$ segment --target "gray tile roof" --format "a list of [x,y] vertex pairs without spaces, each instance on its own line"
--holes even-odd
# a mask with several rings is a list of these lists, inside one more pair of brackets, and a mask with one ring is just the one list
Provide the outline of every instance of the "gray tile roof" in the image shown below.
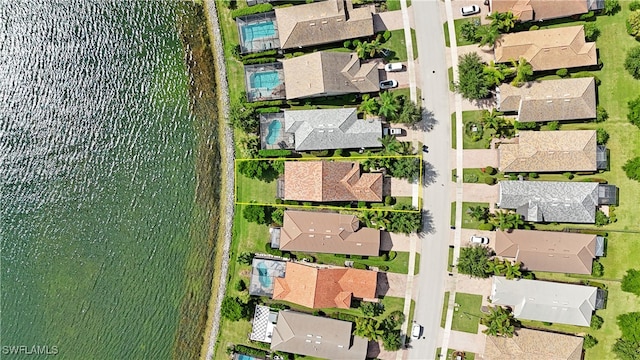
[[382,123],[378,120],[367,120],[357,119],[357,108],[345,108],[343,109],[302,110],[284,111],[285,132],[294,134],[295,140],[295,150],[302,151],[333,149],[368,148],[381,146],[379,139],[382,135]]
[[595,223],[596,206],[600,203],[598,194],[599,184],[595,182],[561,182],[539,181],[499,181],[500,190],[498,206],[504,209],[514,209],[528,221],[537,222]]
[[509,306],[513,307],[513,313],[516,318],[582,326],[590,326],[592,313],[596,308],[597,288],[586,286],[525,279],[513,280],[508,280],[504,277],[495,276],[493,280],[491,296],[492,304]]
[[292,311],[280,311],[272,337],[271,350],[281,351],[330,359],[353,360],[364,360],[367,353],[368,341],[361,337],[352,335],[352,323],[348,322],[315,316]]
[[327,96],[351,93],[367,93],[379,91],[379,80],[378,61],[361,62],[356,53],[348,53],[320,51],[313,53],[284,60],[282,61],[287,99],[292,99],[319,96]]
[[576,78],[572,79],[565,79],[528,82],[521,87],[515,87],[508,84],[501,85],[498,89],[498,107],[501,112],[518,112],[518,121],[525,122],[557,121],[583,119],[592,119],[596,117],[596,87],[594,78]]

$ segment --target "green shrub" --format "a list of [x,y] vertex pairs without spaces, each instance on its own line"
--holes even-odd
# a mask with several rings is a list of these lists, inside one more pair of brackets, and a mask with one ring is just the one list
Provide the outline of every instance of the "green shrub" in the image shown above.
[[386,197],[385,195],[384,201],[385,205],[389,206],[395,204],[395,199],[392,197],[387,195]]
[[392,34],[389,30],[385,30],[382,36],[383,39],[385,43],[391,38]]
[[382,265],[378,266],[379,271],[385,271],[385,272],[389,270],[389,267],[386,265]]
[[244,65],[263,64],[276,62],[276,58],[270,57],[266,57],[268,58],[263,58],[247,59],[242,61]]
[[277,49],[270,49],[272,50],[268,50],[256,53],[247,54],[242,56],[241,60],[257,58],[266,57],[275,57],[277,54]]
[[532,172],[530,173],[529,173],[528,177],[534,179],[539,178],[539,177],[538,173]]
[[394,260],[397,256],[397,252],[395,251],[390,251],[389,254],[389,259],[390,261]]
[[534,31],[539,29],[539,26],[538,25],[534,25],[530,27],[529,30],[530,31]]
[[236,290],[240,292],[246,290],[246,285],[243,279],[241,279],[236,283],[235,287],[235,291]]
[[479,230],[490,231],[494,230],[494,225],[490,223],[483,223],[478,226],[478,228]]
[[485,173],[489,175],[495,175],[497,172],[498,171],[494,168],[490,166],[486,166],[488,167],[485,167]]
[[514,126],[515,129],[520,130],[534,130],[538,128],[538,123],[534,122],[525,122],[515,121]]
[[463,182],[468,183],[477,183],[479,180],[478,175],[477,175],[474,173],[467,173],[463,175]]
[[256,113],[264,114],[265,113],[279,113],[281,109],[279,108],[281,107],[267,107],[263,108],[260,108],[256,109]]
[[579,20],[583,21],[587,21],[595,17],[595,12],[593,11],[589,11],[588,13],[580,15]]
[[358,201],[357,207],[360,208],[367,208],[367,203],[364,201]]
[[509,180],[518,180],[518,178],[517,174],[512,173],[507,176],[509,176]]
[[311,155],[315,156],[316,157],[326,157],[330,155],[329,150],[324,150],[320,151],[311,151]]
[[597,277],[602,277],[604,274],[604,267],[599,261],[595,260],[593,263],[592,268],[592,276]]
[[285,200],[282,202],[286,205],[299,205],[301,204],[297,201],[293,200]]
[[593,314],[591,318],[590,328],[596,330],[600,329],[602,326],[604,322],[604,319],[598,315],[594,314]]
[[231,16],[234,20],[238,17],[243,16],[260,13],[268,12],[272,10],[273,6],[272,5],[268,3],[263,3],[265,4],[260,4],[249,7],[242,8],[231,11]]
[[606,216],[606,214],[600,210],[596,210],[595,219],[595,225],[599,227],[606,225],[610,223],[610,220],[608,216]]
[[485,176],[484,179],[484,183],[488,185],[494,185],[496,183],[496,179],[493,177],[489,176]]
[[569,69],[563,68],[556,70],[556,75],[560,76],[561,77],[566,77],[568,74],[568,70]]
[[640,1],[636,0],[633,0],[629,5],[629,10],[631,11],[635,11],[640,9]]
[[595,337],[589,334],[586,334],[583,341],[583,347],[584,349],[588,349],[594,347],[596,344],[597,346],[598,341]]
[[607,131],[603,128],[599,128],[595,131],[597,131],[597,144],[602,145],[606,144],[607,143],[609,139],[609,135]]
[[260,101],[249,103],[242,104],[247,107],[249,107],[255,109],[263,107],[283,106],[287,102],[283,100],[270,100],[268,101]]
[[603,122],[607,120],[609,116],[607,111],[602,106],[598,105],[596,108],[596,117],[595,121],[598,123]]
[[275,149],[264,149],[259,151],[258,153],[260,157],[269,158],[269,157],[276,158],[287,157],[291,155],[291,150]]
[[572,180],[574,178],[574,174],[570,172],[566,172],[561,175],[565,176],[567,179]]
[[363,256],[359,255],[350,255],[351,260],[352,259],[361,260],[363,259]]
[[621,287],[623,291],[632,293],[640,296],[640,271],[635,269],[629,269],[625,275],[624,275],[622,280]]
[[549,322],[543,322],[543,325],[548,326],[554,325],[552,324],[554,323]]
[[343,154],[344,150],[342,149],[338,149],[334,150],[334,156],[337,157],[343,156]]
[[306,207],[311,207],[313,205],[312,202],[302,202],[302,205]]
[[358,262],[354,262],[352,267],[355,269],[367,270],[367,266],[365,264]]
[[383,261],[389,261],[389,254],[385,252],[385,253],[382,254],[381,257]]
[[618,0],[605,0],[604,3],[604,7],[602,10],[602,14],[605,15],[613,15],[619,11],[620,11],[621,7]]
[[343,41],[343,47],[347,49],[351,49],[352,47],[352,43],[350,39]]
[[558,130],[560,127],[560,125],[558,121],[552,121],[547,124],[548,129],[552,131]]

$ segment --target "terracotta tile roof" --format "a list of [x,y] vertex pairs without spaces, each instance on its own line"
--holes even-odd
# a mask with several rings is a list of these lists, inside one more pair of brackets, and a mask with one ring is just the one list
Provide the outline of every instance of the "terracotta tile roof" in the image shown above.
[[574,15],[587,13],[589,10],[589,5],[587,0],[491,0],[491,6],[492,12],[504,13],[510,11],[521,21],[528,21],[535,20],[539,21],[567,17]]
[[483,355],[483,359],[488,360],[511,360],[515,359],[522,360],[581,360],[582,356],[582,352],[583,338],[560,334],[527,329],[520,329],[513,338],[486,336],[485,350]]
[[328,0],[313,3],[280,8],[276,8],[275,11],[281,48],[286,49],[311,46],[342,41],[348,39],[370,36],[374,34],[373,17],[374,8],[367,6],[354,9],[350,0]]
[[577,130],[575,131],[520,131],[517,144],[500,144],[499,149],[500,170],[504,172],[555,172],[578,171],[597,171],[596,159],[597,139],[595,130]]
[[496,255],[522,262],[523,266],[528,270],[577,274],[591,274],[593,260],[596,255],[597,235],[562,232],[515,230],[510,232],[497,231],[495,245]]
[[276,278],[272,299],[287,301],[310,308],[349,308],[352,297],[372,299],[376,297],[377,272],[348,268],[318,268],[308,265],[304,265],[297,263],[287,262],[285,276],[281,278]]
[[505,83],[499,87],[497,92],[498,110],[505,112],[518,112],[518,121],[524,122],[539,121],[555,121],[585,119],[592,119],[596,117],[596,87],[594,78],[577,78],[571,79],[549,80],[525,83],[522,87],[515,87]]
[[316,96],[335,95],[350,93],[364,93],[375,92],[379,90],[379,76],[378,65],[377,61],[361,62],[356,53],[348,53],[320,51],[313,53],[288,59],[282,61],[285,80],[285,87],[287,99],[303,98]]
[[361,228],[357,216],[335,213],[325,213],[305,211],[285,211],[283,224],[280,234],[280,249],[287,251],[299,251],[317,253],[347,254],[369,256],[379,256],[381,231],[370,228]]
[[500,36],[495,45],[495,61],[500,64],[524,57],[532,66],[534,71],[548,70],[597,65],[597,59],[596,46],[595,42],[585,43],[584,27],[582,25],[568,27],[504,34]]
[[289,200],[322,202],[341,201],[359,201],[378,202],[382,201],[382,191],[383,177],[381,173],[361,173],[359,163],[355,162],[336,161],[332,162],[326,161],[286,161],[285,165],[284,178],[284,199]]

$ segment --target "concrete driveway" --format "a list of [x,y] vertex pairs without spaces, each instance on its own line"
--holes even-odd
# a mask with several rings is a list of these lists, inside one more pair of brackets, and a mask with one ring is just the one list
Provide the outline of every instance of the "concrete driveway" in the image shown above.
[[[472,235],[480,236],[489,238],[489,247],[493,248],[495,244],[495,239],[496,235],[495,231],[486,231],[474,229],[466,229],[462,228],[461,231],[461,246],[470,246],[469,240]],[[455,233],[454,231],[450,231],[450,244],[453,244],[453,241]]]
[[384,296],[399,297],[404,298],[406,290],[406,279],[407,275],[405,274],[382,272],[378,272],[377,286],[376,293],[377,297]]
[[[452,13],[454,19],[468,18],[475,17],[480,17],[482,24],[490,23],[490,20],[487,20],[486,17],[489,13],[489,6],[485,5],[483,0],[452,0],[453,15]],[[469,6],[474,4],[480,8],[480,13],[468,16],[463,16],[460,11],[461,7]]]
[[[496,168],[500,167],[499,166],[499,149],[468,149],[463,151],[463,168],[483,168],[489,166]],[[453,155],[449,157],[452,159],[451,167],[455,169],[455,157],[454,157],[456,150],[451,150],[452,154]]]
[[[406,179],[391,178],[390,185],[391,196],[396,197],[400,196],[401,197],[411,197],[413,194],[413,184],[409,183]],[[394,123],[394,127],[396,127],[395,125]]]
[[384,69],[384,64],[379,70],[379,75],[380,81],[388,80],[389,79],[393,79],[397,81],[398,85],[397,89],[401,88],[405,88],[409,87],[409,80],[410,82],[409,73],[407,70],[407,61],[402,62],[403,66],[403,70],[394,72],[386,72]]
[[[492,205],[498,202],[499,196],[499,185],[491,185],[472,183],[463,183],[463,202],[486,202]],[[451,187],[450,193],[453,198],[455,198],[456,189]]]
[[381,233],[381,240],[380,251],[391,251],[410,252],[410,238],[408,235],[397,233],[390,233],[385,231]]

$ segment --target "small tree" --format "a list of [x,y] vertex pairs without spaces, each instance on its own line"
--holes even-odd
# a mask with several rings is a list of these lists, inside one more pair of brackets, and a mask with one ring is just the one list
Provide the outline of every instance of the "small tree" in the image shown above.
[[627,33],[635,38],[639,38],[640,36],[640,11],[633,11],[628,17],[626,21],[626,27]]
[[607,131],[603,128],[599,128],[595,131],[597,131],[597,142],[599,145],[603,145],[607,143],[609,138],[609,135]]
[[595,225],[599,227],[606,225],[610,223],[610,219],[609,218],[603,211],[599,210],[597,210],[595,216]]
[[599,261],[595,260],[593,263],[592,268],[592,276],[597,277],[602,277],[604,274],[604,267]]
[[624,360],[639,360],[640,348],[640,342],[629,340],[623,338],[619,338],[616,342],[613,347],[613,351],[619,359]]
[[355,328],[353,334],[359,336],[363,337],[369,340],[376,341],[382,337],[385,332],[385,330],[380,322],[375,319],[371,318],[357,317],[355,323]]
[[495,27],[501,32],[509,32],[515,25],[517,18],[511,11],[506,12],[494,12],[486,16],[486,18],[492,20],[490,27]]
[[390,351],[395,351],[399,350],[402,346],[402,340],[400,330],[386,330],[382,336],[383,346],[385,350]]
[[[388,230],[391,232],[395,232],[407,234],[418,232],[422,229],[422,214],[419,212],[400,212],[396,211],[389,213],[389,221]],[[415,210],[410,205],[404,204],[398,204],[394,206],[394,210]]]
[[455,90],[465,98],[470,100],[486,98],[489,94],[489,86],[485,80],[483,73],[485,64],[477,53],[474,52],[459,56],[459,63],[458,67],[459,73],[459,81],[455,85]]
[[222,316],[230,320],[235,322],[247,317],[248,313],[246,303],[242,302],[239,298],[235,297],[225,297],[222,303],[221,312]]
[[604,319],[598,315],[594,314],[593,314],[591,318],[591,322],[590,325],[591,329],[597,330],[601,328],[604,322]]
[[533,73],[533,69],[531,64],[522,56],[518,61],[512,60],[512,65],[514,69],[515,76],[511,83],[512,86],[518,86],[516,87],[522,86],[525,82],[529,81]]
[[236,284],[235,289],[240,292],[246,290],[246,284],[243,279],[240,279]]
[[[640,46],[637,46],[630,49],[627,53],[624,63],[624,68],[636,79],[640,79]],[[640,14],[640,11],[636,12],[636,13]]]
[[363,301],[360,306],[360,310],[361,310],[364,316],[371,317],[375,317],[381,314],[384,310],[384,308],[379,303],[367,302]]
[[476,30],[476,38],[478,41],[478,46],[481,47],[487,45],[494,48],[495,43],[500,36],[500,32],[497,27],[489,25],[481,25]]
[[243,252],[239,254],[237,258],[238,263],[242,264],[243,265],[251,265],[253,258],[254,254],[247,252]]
[[633,124],[639,127],[640,127],[640,96],[635,99],[628,102],[629,113],[627,115],[627,119]]
[[640,312],[633,312],[629,313],[618,315],[617,319],[617,323],[621,331],[623,339],[627,339],[636,342],[640,342]]
[[638,0],[634,0],[629,3],[629,10],[631,11],[635,11],[640,9],[640,1]]
[[460,273],[469,275],[473,277],[482,278],[487,278],[489,269],[488,260],[492,253],[491,249],[487,247],[474,245],[475,246],[461,248],[457,266]]
[[515,327],[518,323],[511,311],[506,308],[499,306],[489,307],[490,312],[481,318],[480,323],[488,327],[482,332],[491,336],[513,337],[515,333]]
[[365,94],[362,98],[362,102],[359,107],[358,110],[366,115],[372,115],[377,114],[379,105],[376,99],[371,97],[370,96],[369,94]]
[[270,213],[266,210],[264,206],[254,205],[247,205],[243,211],[243,215],[246,220],[250,222],[254,222],[262,225],[271,223],[271,218]]
[[621,288],[623,291],[632,293],[640,296],[640,271],[635,269],[629,269],[622,279]]
[[618,0],[605,0],[604,5],[604,7],[602,11],[602,14],[607,15],[613,15],[622,9],[621,8],[621,7]]
[[475,42],[476,40],[476,34],[479,24],[475,21],[470,21],[462,24],[460,28],[460,32],[461,34],[463,39],[469,42]]
[[591,42],[596,41],[600,34],[600,31],[595,22],[588,22],[584,24],[585,38],[586,40]]
[[589,334],[586,334],[583,341],[583,348],[586,349],[592,348],[594,346],[598,343],[598,340],[596,338]]
[[640,157],[636,157],[627,161],[623,167],[622,167],[625,172],[626,173],[627,177],[633,180],[640,181]]

